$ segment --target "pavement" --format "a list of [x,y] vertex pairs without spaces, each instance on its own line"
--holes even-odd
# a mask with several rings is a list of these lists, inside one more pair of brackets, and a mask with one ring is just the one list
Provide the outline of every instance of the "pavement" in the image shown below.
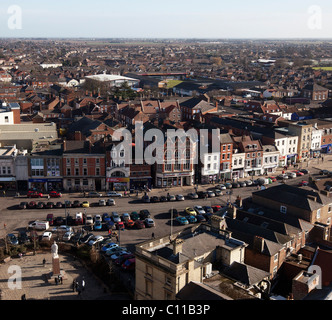
[[[27,300],[127,300],[130,298],[125,293],[122,295],[115,295],[108,291],[105,285],[88,270],[80,261],[69,255],[59,255],[60,261],[60,267],[63,274],[63,284],[56,284],[54,278],[50,278],[52,271],[52,258],[51,253],[38,253],[35,255],[26,255],[20,258],[14,258],[0,265],[0,280],[1,300],[21,300],[24,294]],[[73,282],[76,278],[80,286],[83,277],[85,281],[85,288],[80,294],[73,290]],[[43,259],[47,260],[45,266],[43,264]]]

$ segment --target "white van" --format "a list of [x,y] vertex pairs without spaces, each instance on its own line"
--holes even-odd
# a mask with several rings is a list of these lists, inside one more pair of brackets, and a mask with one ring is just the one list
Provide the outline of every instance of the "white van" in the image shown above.
[[29,223],[29,228],[37,230],[48,230],[49,228],[49,222],[47,221],[36,221],[34,222],[30,224]]

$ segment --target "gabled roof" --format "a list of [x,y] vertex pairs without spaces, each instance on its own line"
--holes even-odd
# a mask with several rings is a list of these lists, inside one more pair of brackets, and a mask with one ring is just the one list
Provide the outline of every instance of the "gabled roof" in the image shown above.
[[223,273],[229,277],[234,279],[249,287],[259,284],[261,281],[269,277],[270,275],[269,273],[260,269],[241,263],[234,261],[231,265],[224,270],[223,269]]
[[316,265],[320,267],[321,268],[322,284],[324,286],[328,286],[332,285],[332,267],[331,269],[332,263],[332,250],[329,251],[320,249],[318,247],[314,257],[312,261],[312,265]]

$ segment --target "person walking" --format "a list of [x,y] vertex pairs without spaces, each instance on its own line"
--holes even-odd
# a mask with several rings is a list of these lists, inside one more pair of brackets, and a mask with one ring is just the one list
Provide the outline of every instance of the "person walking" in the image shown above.
[[43,267],[45,267],[46,263],[46,259],[44,257],[43,262]]

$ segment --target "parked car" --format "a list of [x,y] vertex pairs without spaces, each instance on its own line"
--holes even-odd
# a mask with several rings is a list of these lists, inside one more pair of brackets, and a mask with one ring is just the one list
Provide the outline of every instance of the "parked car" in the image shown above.
[[270,176],[269,179],[271,179],[272,182],[277,182],[277,178],[274,176]]
[[79,242],[82,243],[86,244],[87,243],[94,237],[94,234],[90,233],[89,233],[84,236],[80,238]]
[[111,217],[114,223],[117,223],[121,221],[121,219],[118,213],[116,212],[112,212]]
[[184,217],[188,220],[189,223],[196,223],[197,221],[196,217],[193,215],[188,215]]
[[140,219],[143,220],[147,218],[151,218],[149,217],[151,216],[149,211],[146,209],[142,209],[144,210],[140,210],[139,215],[140,215]]
[[122,251],[118,251],[113,254],[110,256],[111,260],[115,261],[117,259],[122,256],[126,256],[130,255],[130,252],[126,250],[120,250]]
[[214,192],[210,190],[208,192],[207,190],[208,197],[215,197],[216,196]]
[[296,176],[300,177],[298,176],[304,176],[304,173],[297,170],[296,170],[294,171],[293,171],[296,175]]
[[28,202],[21,202],[19,205],[19,209],[23,209],[22,210],[27,208],[28,204]]
[[102,222],[100,221],[95,221],[94,226],[94,230],[98,231],[102,230]]
[[74,235],[74,232],[71,231],[67,231],[63,236],[62,240],[67,242],[71,240],[71,239]]
[[63,207],[63,203],[59,201],[57,203],[56,201],[55,208],[62,208]]
[[172,195],[168,195],[167,199],[168,197],[168,201],[176,201],[176,196]]
[[50,241],[52,237],[52,232],[47,232],[49,231],[45,232],[42,234],[41,241]]
[[176,222],[181,225],[188,225],[189,223],[189,222],[186,218],[182,216],[179,216],[175,218]]
[[72,206],[72,202],[69,200],[65,200],[64,202],[64,206],[67,208],[71,208]]
[[148,195],[144,195],[142,198],[142,202],[145,203],[150,203],[151,201],[150,197]]
[[153,219],[151,218],[147,218],[144,220],[146,227],[150,228],[155,227],[155,223]]
[[124,248],[122,248],[118,246],[119,247],[115,247],[108,249],[105,253],[105,255],[110,256],[112,256],[114,253],[124,250]]
[[69,226],[65,225],[61,225],[61,226],[53,228],[52,230],[53,232],[62,233],[70,232],[71,231],[72,233],[73,229]]
[[300,187],[304,186],[308,186],[309,184],[309,182],[307,181],[301,181],[299,184],[299,186],[302,186]]
[[106,196],[109,197],[120,197],[124,196],[122,194],[115,191],[110,191],[106,193]]
[[206,219],[204,215],[199,214],[199,215],[196,216],[197,222],[200,222],[198,223],[202,222],[206,222]]
[[295,172],[287,172],[286,175],[288,175],[289,178],[296,178],[297,176]]
[[232,187],[233,187],[231,183],[225,183],[226,189],[232,189]]
[[108,213],[104,213],[102,216],[102,218],[103,222],[107,222],[110,221],[111,218],[109,214]]
[[124,230],[125,229],[125,225],[124,224],[121,220],[115,223],[117,231],[118,230]]
[[218,189],[214,189],[212,192],[216,195],[214,196],[222,196],[223,195],[222,191]]
[[114,199],[109,199],[106,201],[106,205],[109,206],[115,206],[115,204],[116,204]]
[[135,255],[131,253],[123,255],[122,255],[118,257],[118,258],[114,260],[114,263],[118,266],[122,265],[126,260],[135,258]]
[[81,207],[81,202],[79,200],[75,200],[72,205],[73,208],[77,208]]
[[309,174],[311,172],[309,170],[305,169],[300,169],[299,171],[305,174]]
[[59,226],[63,225],[65,221],[63,217],[59,216],[57,217],[56,217],[55,221],[54,219],[53,225],[58,226]]
[[221,190],[226,190],[227,189],[225,185],[224,184],[220,184],[215,187],[215,188]]
[[78,243],[83,236],[83,233],[82,232],[78,230],[71,238],[70,241],[73,243]]
[[126,228],[133,228],[135,224],[133,220],[131,219],[129,219],[124,222]]
[[135,223],[135,227],[138,229],[144,229],[145,227],[145,225],[143,221],[141,220],[136,220]]
[[185,199],[183,195],[181,194],[177,195],[176,196],[176,200],[179,201],[184,201]]
[[207,213],[213,213],[214,212],[212,207],[210,206],[203,206],[204,211]]
[[160,200],[158,196],[153,196],[150,198],[150,202],[152,203],[156,203],[160,202]]
[[27,196],[29,198],[42,198],[43,196],[44,195],[40,192],[36,191],[28,191]]
[[121,218],[124,223],[125,221],[130,220],[130,214],[128,213],[123,213],[121,217]]
[[86,201],[86,200],[82,202],[82,207],[85,208],[89,208],[90,206],[90,205],[89,201]]
[[48,221],[50,226],[53,226],[54,220],[54,215],[52,214],[47,214],[46,221]]
[[194,209],[197,214],[205,214],[206,213],[202,206],[194,206]]
[[101,251],[104,252],[105,252],[113,248],[117,248],[119,247],[118,244],[111,242],[108,243],[103,246],[102,245]]
[[213,213],[216,212],[220,211],[222,208],[220,205],[215,205],[213,206],[212,207]]
[[289,176],[285,174],[281,174],[276,177],[280,180],[285,180],[289,179]]
[[88,242],[88,245],[91,246],[92,246],[104,240],[104,237],[100,235],[95,235],[97,236],[93,236]]
[[30,201],[27,206],[27,208],[32,209],[36,208],[36,202],[32,201]]
[[324,169],[319,171],[319,175],[328,175],[329,174],[329,170]]
[[18,245],[19,243],[18,239],[15,234],[9,233],[11,234],[7,234],[7,242],[12,245]]
[[134,271],[135,269],[135,258],[131,258],[133,259],[129,259],[124,262],[121,267],[124,271]]
[[88,197],[91,198],[95,198],[102,197],[102,194],[96,191],[91,191],[88,193]]
[[196,215],[197,214],[195,210],[193,208],[189,207],[188,207],[186,208],[185,209],[185,214],[190,215]]
[[186,196],[190,199],[198,199],[198,194],[196,193],[190,193]]
[[98,221],[102,222],[102,216],[98,214],[96,215],[95,216],[94,221]]
[[44,207],[44,202],[38,202],[36,206],[37,209],[43,209]]
[[98,201],[98,205],[101,206],[106,206],[106,200],[105,199],[101,199]]
[[240,188],[241,187],[239,183],[237,182],[233,182],[232,184],[232,188]]
[[254,183],[250,180],[246,180],[245,182],[247,186],[252,186],[253,184]]
[[89,226],[93,225],[93,219],[92,215],[87,215],[85,219],[85,224]]
[[58,198],[62,197],[62,194],[60,192],[56,191],[50,191],[49,194],[50,198]]
[[30,240],[26,231],[20,231],[18,237],[19,244],[25,244],[30,243]]
[[138,212],[135,211],[131,213],[131,218],[134,222],[140,219],[140,217],[138,213]]
[[247,185],[244,181],[240,181],[240,183],[239,181],[240,187],[246,187]]
[[160,199],[159,197],[160,202],[167,202],[168,200],[166,196],[160,196]]
[[48,202],[45,204],[45,208],[48,209],[53,209],[53,208],[55,204],[52,202]]

